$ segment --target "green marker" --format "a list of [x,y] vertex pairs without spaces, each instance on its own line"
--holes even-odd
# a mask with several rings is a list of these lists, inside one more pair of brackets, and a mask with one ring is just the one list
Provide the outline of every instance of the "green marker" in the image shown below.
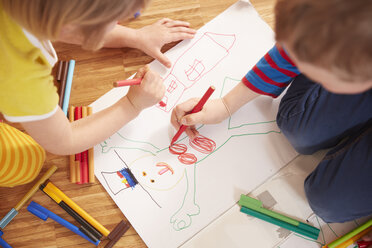
[[353,230],[336,240],[332,242],[327,245],[328,248],[334,248],[348,240],[371,226],[372,226],[372,219],[362,225]]
[[273,218],[289,224],[302,230],[304,230],[308,232],[313,234],[311,238],[317,239],[318,236],[320,231],[319,229],[305,223],[296,220],[278,213],[264,208],[262,202],[256,199],[247,196],[242,194],[240,199],[238,203],[241,207],[244,207],[262,214]]
[[317,240],[318,236],[318,234],[316,234],[307,230],[303,229],[299,227],[280,220],[248,208],[242,206],[240,211],[247,214],[265,221],[284,228],[288,230],[292,231],[310,238],[316,240]]

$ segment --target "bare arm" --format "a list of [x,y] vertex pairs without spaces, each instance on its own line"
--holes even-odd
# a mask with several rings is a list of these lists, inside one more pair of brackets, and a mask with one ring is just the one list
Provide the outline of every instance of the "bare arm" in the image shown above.
[[[165,55],[161,52],[161,48],[168,43],[185,39],[189,39],[193,38],[196,31],[193,29],[189,28],[189,23],[181,21],[176,21],[166,18],[164,18],[152,24],[139,29],[128,28],[120,25],[115,25],[113,29],[108,32],[104,40],[104,47],[113,48],[130,47],[139,49],[156,59],[167,67],[171,67],[171,63]],[[83,40],[81,36],[75,35],[76,31],[66,29],[62,31],[59,40],[66,43],[81,44]]]
[[[199,100],[198,98],[194,98],[187,101],[176,106],[173,111],[171,118],[171,122],[177,130],[181,124],[190,126],[190,128],[186,129],[186,133],[191,137],[189,138],[194,138],[197,134],[195,127],[196,124],[214,124],[219,123],[229,117],[229,110],[232,115],[240,108],[247,103],[255,98],[260,95],[251,90],[247,87],[241,82],[229,92],[222,99],[218,99],[210,100],[206,103],[201,111],[197,113],[192,114],[188,114],[193,108]],[[225,103],[224,105],[223,100]]]
[[148,70],[148,67],[144,67],[137,72],[136,77],[143,77],[142,84],[133,86],[129,89],[128,94],[113,105],[99,112],[80,120],[70,123],[60,108],[57,111],[54,115],[46,119],[38,121],[27,122],[21,123],[26,131],[45,149],[50,152],[55,154],[62,155],[74,154],[90,148],[106,139],[133,119],[144,109],[153,105],[160,101],[164,94],[165,88],[159,75]]
[[234,113],[244,105],[246,104],[260,95],[251,90],[241,82],[239,84],[234,87],[231,91],[226,94],[223,98],[229,109],[232,115]]
[[55,154],[62,155],[74,154],[90,148],[109,137],[123,126],[136,117],[139,113],[131,104],[126,96],[113,105],[111,107],[80,120],[70,123],[60,108],[57,111],[54,115],[46,119],[38,121],[26,122],[22,123],[22,125],[29,134],[44,148],[48,151]]

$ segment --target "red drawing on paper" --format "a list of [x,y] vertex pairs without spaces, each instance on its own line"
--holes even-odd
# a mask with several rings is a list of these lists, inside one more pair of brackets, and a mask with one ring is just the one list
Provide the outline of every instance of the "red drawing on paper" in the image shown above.
[[161,101],[167,105],[163,105],[159,104],[156,106],[166,112],[170,112],[182,96],[184,91],[192,86],[205,75],[217,66],[229,53],[235,42],[236,38],[234,34],[221,34],[206,32],[189,48],[176,60],[169,74],[165,77],[164,82],[166,89],[165,96]]
[[[196,163],[197,162],[197,158],[194,154],[190,153],[186,153],[187,149],[187,145],[180,143],[175,143],[168,147],[170,153],[173,154],[178,155],[178,160],[182,163],[187,165]],[[216,142],[206,137],[199,134],[199,135],[194,138],[194,139],[189,141],[190,146],[197,151],[201,153],[208,154],[212,153],[216,148]]]

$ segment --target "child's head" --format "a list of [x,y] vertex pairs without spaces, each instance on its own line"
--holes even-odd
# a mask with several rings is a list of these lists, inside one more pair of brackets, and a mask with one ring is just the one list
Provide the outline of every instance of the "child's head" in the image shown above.
[[75,33],[82,35],[83,47],[88,49],[95,50],[99,48],[103,43],[103,39],[108,30],[119,20],[133,16],[135,12],[146,6],[149,0],[25,0],[0,0],[6,12],[10,15],[23,27],[40,39],[47,39],[56,40],[64,27],[72,27],[79,31]]
[[275,28],[277,41],[284,45],[286,49],[294,60],[301,71],[315,81],[320,83],[329,90],[336,93],[357,93],[365,91],[372,88],[372,1],[368,0],[278,0],[275,9]]

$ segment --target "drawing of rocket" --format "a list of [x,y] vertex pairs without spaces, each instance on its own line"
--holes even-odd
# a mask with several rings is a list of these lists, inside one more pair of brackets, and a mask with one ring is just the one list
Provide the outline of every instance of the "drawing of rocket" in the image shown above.
[[165,95],[162,99],[163,105],[158,104],[157,107],[167,112],[172,110],[182,96],[184,91],[192,86],[206,74],[219,64],[229,53],[235,42],[236,38],[234,34],[220,34],[207,32],[202,35],[202,37],[198,40],[179,57],[174,64],[169,74],[165,77],[164,82],[166,89]]

